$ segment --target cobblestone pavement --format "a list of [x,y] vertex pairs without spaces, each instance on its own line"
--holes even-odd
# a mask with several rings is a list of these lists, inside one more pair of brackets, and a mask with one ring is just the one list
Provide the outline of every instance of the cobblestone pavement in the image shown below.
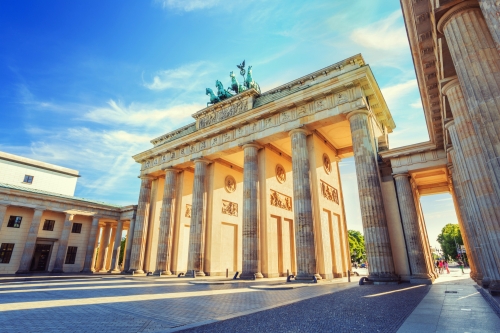
[[375,285],[352,288],[334,293],[302,301],[285,306],[190,329],[182,332],[395,332],[412,312],[427,293],[430,287],[422,285],[418,286],[408,284],[379,286]]
[[284,290],[265,290],[250,288],[256,284],[269,285],[275,284],[279,281],[220,284],[192,284],[188,279],[146,277],[119,277],[90,278],[80,277],[61,280],[46,278],[40,281],[12,281],[0,283],[0,332],[165,332],[195,324],[210,322],[272,307],[344,290],[357,286],[357,282],[347,283],[339,279],[333,284],[320,284],[315,286]]

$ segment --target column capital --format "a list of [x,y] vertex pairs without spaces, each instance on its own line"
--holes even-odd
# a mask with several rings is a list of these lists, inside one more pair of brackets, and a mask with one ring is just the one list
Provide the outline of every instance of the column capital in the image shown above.
[[452,121],[448,121],[445,125],[446,126],[444,126],[446,130],[449,130],[450,127],[455,126],[455,120],[450,120]]
[[406,173],[393,173],[392,175],[394,179],[399,178],[401,177],[410,178],[410,177],[409,173],[405,172]]
[[173,172],[177,173],[182,172],[182,170],[174,167],[172,166],[168,166],[161,169],[161,170],[165,171],[165,173],[169,172]]
[[75,214],[68,213],[64,213],[66,214],[65,220],[72,221],[74,218]]
[[298,128],[294,129],[293,129],[289,131],[289,136],[291,136],[295,133],[303,133],[307,136],[311,135],[312,133],[312,132],[303,127]]
[[158,177],[156,177],[149,175],[141,175],[137,177],[141,179],[141,180],[145,180],[146,179],[151,181],[156,179]]
[[475,9],[480,10],[478,1],[472,0],[468,0],[450,8],[439,20],[437,24],[437,28],[439,32],[443,34],[444,32],[445,27],[452,17],[464,11],[473,10]]
[[254,147],[259,150],[263,148],[263,146],[254,141],[246,143],[245,143],[241,145],[240,145],[242,149],[244,149],[248,147]]
[[360,110],[356,110],[351,112],[346,115],[347,120],[350,120],[351,117],[358,114],[365,114],[367,116],[371,113],[367,110],[361,109]]
[[41,208],[37,207],[38,208],[33,208],[35,214],[38,212],[43,213],[45,210],[45,208]]
[[451,81],[447,82],[442,88],[441,90],[442,94],[447,95],[447,94],[449,91],[451,89],[459,85],[458,77],[456,76],[454,76]]
[[214,161],[201,157],[197,158],[194,158],[190,160],[196,164],[197,163],[203,163],[207,165],[212,163]]

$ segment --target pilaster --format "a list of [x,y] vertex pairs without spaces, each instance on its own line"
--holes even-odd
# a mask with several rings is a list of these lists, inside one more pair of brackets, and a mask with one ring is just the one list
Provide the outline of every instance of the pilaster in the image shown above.
[[95,259],[98,243],[98,238],[97,240],[99,229],[99,216],[94,216],[92,222],[91,228],[87,244],[87,248],[85,258],[84,266],[82,272],[85,273],[91,273],[94,268],[93,264],[95,264]]

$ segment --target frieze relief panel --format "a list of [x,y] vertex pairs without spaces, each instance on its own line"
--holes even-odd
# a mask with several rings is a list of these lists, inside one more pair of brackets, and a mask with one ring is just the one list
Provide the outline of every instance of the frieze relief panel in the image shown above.
[[186,204],[185,215],[185,217],[191,218],[191,213],[192,205],[188,204]]
[[338,190],[336,189],[332,186],[321,180],[321,192],[322,194],[327,200],[332,201],[338,204],[339,204],[339,201]]
[[[273,127],[283,124],[308,115],[351,102],[356,105],[352,107],[359,107],[358,102],[353,103],[361,97],[361,87],[352,87],[317,100],[286,110],[280,112],[263,119],[243,125],[234,129],[208,138],[195,144],[178,148],[170,151],[159,157],[156,163],[152,160],[144,161],[142,170],[148,169],[162,163],[170,162],[176,159],[188,156],[193,153],[198,152],[215,147],[227,142]],[[243,101],[239,101],[224,108],[203,115],[198,118],[200,128],[206,127],[242,113],[248,110],[247,103]]]
[[225,214],[232,216],[238,216],[238,204],[226,200],[222,200],[222,213]]
[[292,211],[292,199],[291,197],[271,189],[270,192],[270,204],[273,206],[284,209],[290,211]]

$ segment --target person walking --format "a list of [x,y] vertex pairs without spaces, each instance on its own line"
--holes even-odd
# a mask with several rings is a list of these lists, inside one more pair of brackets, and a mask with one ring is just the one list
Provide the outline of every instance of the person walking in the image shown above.
[[447,274],[450,274],[449,265],[447,261],[445,260],[443,264],[444,266],[444,268],[447,272]]
[[439,267],[438,265],[439,269],[439,274],[442,274],[443,272],[443,260],[440,260],[439,263]]
[[463,270],[464,266],[464,265],[462,261],[462,260],[459,259],[458,262],[460,268],[462,272],[463,275],[464,273],[464,268]]

